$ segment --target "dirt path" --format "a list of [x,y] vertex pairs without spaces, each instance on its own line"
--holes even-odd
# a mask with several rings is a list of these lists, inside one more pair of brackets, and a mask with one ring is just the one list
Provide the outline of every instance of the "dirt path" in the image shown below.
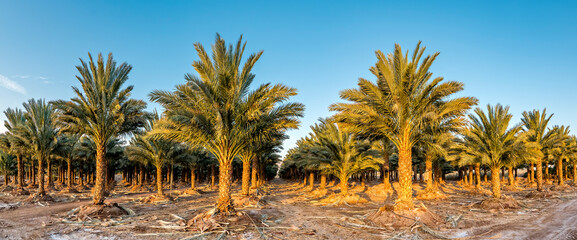
[[496,239],[551,239],[562,240],[577,239],[577,199],[574,199],[550,206],[542,210],[541,213],[534,218],[523,221],[517,221],[494,227],[492,233],[485,235],[485,237]]

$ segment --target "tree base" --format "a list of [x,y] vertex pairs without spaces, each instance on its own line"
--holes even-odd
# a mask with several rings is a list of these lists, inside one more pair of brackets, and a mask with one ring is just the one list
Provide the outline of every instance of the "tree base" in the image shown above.
[[130,192],[149,192],[152,190],[149,187],[141,185],[136,185],[132,187],[129,191]]
[[363,198],[358,195],[350,193],[346,195],[338,194],[332,194],[326,198],[319,201],[320,204],[326,206],[350,205],[366,203],[368,202],[368,200]]
[[33,195],[32,195],[25,200],[25,202],[31,203],[44,202],[54,202],[54,198],[47,194],[35,194]]
[[14,189],[11,193],[12,195],[17,196],[30,195],[30,192],[23,188],[18,189],[17,187],[16,189]]
[[106,219],[118,217],[128,215],[133,215],[134,213],[133,211],[120,206],[116,203],[109,204],[104,204],[96,205],[92,204],[83,206],[72,210],[68,213],[68,219],[75,219],[80,221],[84,221],[90,219]]
[[420,200],[431,200],[446,199],[447,197],[442,191],[435,187],[431,187],[433,188],[428,188],[418,193],[416,198]]
[[142,199],[141,202],[146,203],[169,203],[174,201],[175,200],[171,197],[167,195],[161,195],[155,194],[150,196],[149,196]]
[[394,191],[391,185],[389,184],[387,185],[383,183],[376,185],[368,188],[365,192],[371,199],[376,198],[380,200],[382,199],[386,199],[394,193]]
[[4,186],[0,188],[0,192],[11,192],[15,190],[16,188],[10,185],[5,185],[7,186]]
[[525,196],[525,198],[550,198],[554,196],[555,194],[553,192],[549,191],[545,190],[547,191],[532,191]]
[[476,187],[469,192],[471,194],[481,195],[485,195],[489,196],[493,193],[491,191],[484,189],[486,188],[480,187]]
[[431,228],[436,228],[438,225],[443,224],[442,218],[436,214],[430,211],[424,206],[417,208],[405,210],[394,210],[395,206],[387,205],[378,210],[378,211],[368,216],[367,219],[378,225],[383,226],[391,226],[396,229],[414,226],[417,224],[423,224]]
[[67,194],[76,193],[80,193],[74,188],[68,187],[63,189],[59,192],[62,194]]
[[489,210],[495,210],[512,209],[516,209],[521,208],[519,204],[513,197],[509,196],[503,196],[500,198],[494,198],[492,197],[484,200],[479,203],[479,207],[482,209]]
[[519,190],[517,186],[506,185],[508,186],[504,186],[503,189],[503,190],[512,192],[517,191]]
[[[187,228],[197,231],[203,232],[215,230],[221,228],[224,226],[230,226],[232,223],[242,225],[248,225],[255,224],[255,220],[250,217],[248,213],[244,212],[226,213],[218,212],[217,208],[214,208],[199,214],[194,217],[187,222]],[[259,219],[255,217],[252,218]]]
[[327,192],[328,194],[328,189],[324,188],[325,189],[318,188],[309,193],[309,196],[312,198],[320,198],[326,196]]
[[179,195],[188,196],[196,196],[201,195],[201,192],[195,189],[190,189],[190,188],[184,191],[181,191],[183,192]]

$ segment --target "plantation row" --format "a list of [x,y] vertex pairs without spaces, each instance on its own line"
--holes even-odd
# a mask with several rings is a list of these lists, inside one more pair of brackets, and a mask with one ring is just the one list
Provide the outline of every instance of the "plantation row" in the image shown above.
[[[77,67],[80,87],[72,87],[76,97],[69,100],[46,101],[32,99],[23,104],[24,109],[7,109],[5,125],[8,131],[0,136],[1,170],[8,184],[9,176],[14,175],[15,193],[27,195],[27,189],[38,188],[32,199],[43,199],[56,183],[70,193],[76,187],[92,186],[94,204],[101,205],[114,185],[114,174],[122,173],[124,180],[132,184],[135,191],[148,190],[150,182],[155,182],[157,197],[166,198],[163,191],[167,182],[170,188],[176,182],[188,182],[193,192],[197,181],[218,183],[219,193],[215,212],[227,214],[235,211],[231,195],[231,183],[236,180],[242,181],[241,195],[249,196],[251,188],[257,188],[276,175],[280,159],[279,152],[287,130],[298,128],[304,109],[304,104],[288,101],[298,90],[281,84],[264,84],[251,89],[255,76],[251,71],[263,52],[258,52],[243,59],[245,44],[240,38],[234,45],[227,45],[218,34],[210,55],[201,44],[194,44],[199,60],[192,62],[196,74],[186,74],[184,83],[176,86],[174,91],[154,90],[148,98],[164,107],[162,114],[146,112],[146,101],[130,98],[133,86],[124,87],[132,67],[125,63],[117,65],[110,53],[106,61],[100,53],[95,61],[91,55]],[[518,168],[528,168],[528,183],[535,183],[538,191],[543,191],[543,173],[548,178],[553,163],[557,182],[561,187],[571,165],[574,178],[577,174],[577,141],[566,126],[548,126],[551,115],[539,110],[524,112],[520,123],[514,123],[508,107],[499,104],[468,112],[479,101],[473,97],[453,97],[465,87],[462,83],[433,76],[429,70],[439,53],[426,56],[419,42],[412,54],[404,53],[398,44],[391,55],[376,51],[377,62],[370,70],[375,80],[358,79],[358,88],[343,90],[340,95],[344,102],[332,104],[329,109],[336,113],[312,126],[310,134],[297,142],[297,146],[289,150],[278,172],[282,178],[308,180],[312,188],[316,178],[320,178],[320,191],[324,190],[328,179],[339,179],[342,202],[346,203],[350,178],[363,182],[378,178],[383,181],[382,191],[395,197],[394,211],[398,213],[415,210],[412,184],[417,179],[426,181],[426,189],[418,194],[423,198],[434,198],[443,194],[438,189],[447,174],[457,170],[459,179],[476,184],[477,190],[482,192],[481,179],[490,176],[493,199],[501,199],[501,171],[507,170],[510,188],[516,187],[514,178]],[[383,208],[373,219],[385,217],[391,208]],[[391,181],[399,182],[394,192]]]

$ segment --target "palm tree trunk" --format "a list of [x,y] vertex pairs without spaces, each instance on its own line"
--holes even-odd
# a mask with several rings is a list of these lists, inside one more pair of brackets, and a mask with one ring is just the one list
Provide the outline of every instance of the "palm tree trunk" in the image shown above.
[[573,164],[573,183],[574,185],[577,184],[577,164]]
[[251,188],[253,189],[257,188],[257,179],[258,163],[258,159],[255,158],[253,161],[252,165],[251,176]]
[[72,173],[71,164],[71,160],[69,157],[67,160],[67,178],[68,176],[67,183],[67,188],[72,188],[72,178],[73,180]]
[[473,175],[473,167],[474,166],[470,165],[468,167],[468,174],[469,182],[472,186],[474,184]]
[[398,196],[394,206],[395,210],[404,210],[413,209],[414,205],[412,197],[412,172],[412,156],[411,147],[407,145],[408,139],[403,143],[406,143],[399,148],[398,173],[399,171],[399,183]]
[[557,169],[558,185],[562,185],[564,184],[563,169],[563,158],[559,158],[557,161]]
[[542,191],[543,189],[543,170],[542,166],[543,166],[541,158],[538,158],[535,164],[536,164],[537,185],[537,189],[538,191]]
[[383,183],[386,190],[391,189],[390,179],[390,175],[389,158],[389,154],[385,152],[383,155],[384,161],[383,166],[382,164],[383,170]]
[[243,162],[242,171],[242,195],[246,195],[248,196],[250,192],[250,171],[251,161],[251,157],[245,157],[247,158],[243,158],[242,164]]
[[475,166],[475,171],[476,181],[475,185],[476,183],[476,188],[479,189],[481,188],[481,176],[480,167],[480,163],[476,163]]
[[514,187],[515,187],[515,177],[513,173],[513,169],[512,167],[508,167],[508,176],[509,186]]
[[[321,176],[320,189],[322,190],[326,188],[326,176],[325,174],[321,174]],[[575,166],[577,166],[576,164]]]
[[17,180],[17,189],[19,190],[23,190],[24,180],[24,166],[22,160],[22,158],[20,154],[18,154],[16,155],[17,161],[17,169],[18,173]]
[[432,157],[429,155],[427,155],[425,159],[425,173],[426,189],[431,190],[433,187],[433,173],[432,175],[433,168],[433,164]]
[[157,191],[157,195],[161,196],[164,195],[162,183],[162,166],[159,164],[157,164],[156,167],[156,173]]
[[53,182],[52,169],[51,160],[49,156],[47,159],[47,173],[48,177],[47,188],[48,189],[52,190],[53,188]]
[[212,190],[215,186],[215,166],[213,163],[211,166],[211,188]]
[[106,152],[106,142],[102,143],[97,143],[96,150],[97,148],[96,155],[96,176],[94,187],[93,204],[98,205],[103,204],[105,199],[105,192],[106,172],[107,166],[105,158]]
[[229,213],[234,212],[234,208],[232,200],[230,193],[231,184],[232,166],[232,159],[225,157],[221,157],[219,169],[219,194],[217,202],[217,208],[218,212],[225,213]]
[[311,190],[314,188],[314,172],[312,171],[310,171],[309,176],[309,186]]
[[501,169],[498,167],[491,167],[491,178],[492,190],[492,194],[494,198],[501,198],[500,181],[499,170]]
[[191,173],[190,177],[191,185],[191,190],[195,190],[196,187],[195,186],[196,181],[195,168],[192,168],[191,166]]
[[341,174],[340,179],[339,177],[340,183],[340,185],[341,195],[346,196],[348,193],[348,176],[347,178],[346,174]]
[[37,195],[39,196],[43,196],[45,195],[44,182],[44,172],[43,165],[44,157],[42,154],[38,154],[38,181],[39,183]]

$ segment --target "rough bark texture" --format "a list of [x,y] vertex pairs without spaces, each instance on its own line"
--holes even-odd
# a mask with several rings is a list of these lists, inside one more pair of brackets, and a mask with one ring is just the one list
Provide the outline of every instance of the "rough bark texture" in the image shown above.
[[215,186],[215,165],[211,165],[211,188],[212,190]]
[[68,188],[71,188],[72,186],[72,181],[73,177],[72,176],[71,159],[69,157],[67,160],[67,182],[66,184]]
[[542,191],[543,189],[543,174],[542,163],[542,159],[538,158],[536,162],[536,166],[537,184],[537,189],[538,191]]
[[53,184],[52,167],[50,157],[48,157],[46,162],[47,164],[47,173],[48,177],[47,188],[49,189],[53,189]]
[[17,180],[17,189],[22,190],[24,185],[24,168],[21,155],[18,154],[16,157],[17,157],[17,169],[18,173]]
[[157,194],[160,196],[164,195],[162,183],[162,167],[161,165],[157,165],[156,168],[156,174],[157,190]]
[[341,174],[340,181],[340,185],[341,195],[346,196],[348,193],[348,179],[346,175],[347,174]]
[[476,180],[475,185],[476,183],[476,188],[479,189],[481,188],[481,176],[480,167],[480,163],[476,163],[475,166],[475,172]]
[[313,189],[314,185],[314,172],[311,171],[309,174],[309,186],[311,190]]
[[564,184],[563,169],[563,159],[561,158],[560,157],[557,161],[557,167],[556,165],[557,171],[557,181],[558,185],[562,185]]
[[321,175],[320,185],[320,189],[325,189],[326,187],[326,175],[324,174]]
[[253,188],[253,189],[257,188],[257,177],[258,165],[258,161],[256,158],[253,162],[252,166],[251,177],[251,188]]
[[191,168],[190,178],[191,184],[191,189],[194,190],[196,189],[196,179],[195,168]]
[[250,158],[246,159],[243,159],[242,164],[243,162],[242,171],[242,195],[249,195],[250,191],[250,169],[251,163]]
[[577,164],[574,164],[573,167],[573,183],[574,185],[577,184]]
[[513,186],[515,186],[515,177],[513,173],[513,169],[512,167],[508,167],[508,176],[509,186],[515,187]]
[[432,189],[433,187],[433,161],[431,156],[427,155],[425,161],[425,173],[426,189]]
[[219,196],[217,202],[217,208],[218,212],[225,213],[229,213],[234,212],[234,208],[232,200],[230,193],[231,183],[232,168],[231,164],[232,160],[226,160],[220,162],[219,173]]
[[399,171],[399,189],[397,189],[398,196],[394,206],[396,210],[401,210],[414,209],[414,205],[412,197],[412,172],[411,174],[412,167],[411,148],[408,146],[404,146],[399,149],[398,173]]
[[37,195],[42,196],[46,195],[45,194],[44,183],[44,176],[43,167],[44,155],[43,157],[40,153],[38,156],[38,181],[39,185],[38,188]]
[[383,166],[383,183],[385,187],[385,189],[391,189],[390,178],[389,158],[389,154],[388,153],[384,153],[383,155],[384,161],[382,168]]
[[105,192],[106,172],[107,166],[105,158],[106,152],[106,148],[105,143],[101,143],[97,145],[96,158],[96,176],[95,183],[93,189],[93,204],[98,205],[103,204],[105,199]]
[[500,179],[501,181],[499,174],[499,167],[492,167],[491,170],[491,175],[492,193],[494,198],[501,198]]

